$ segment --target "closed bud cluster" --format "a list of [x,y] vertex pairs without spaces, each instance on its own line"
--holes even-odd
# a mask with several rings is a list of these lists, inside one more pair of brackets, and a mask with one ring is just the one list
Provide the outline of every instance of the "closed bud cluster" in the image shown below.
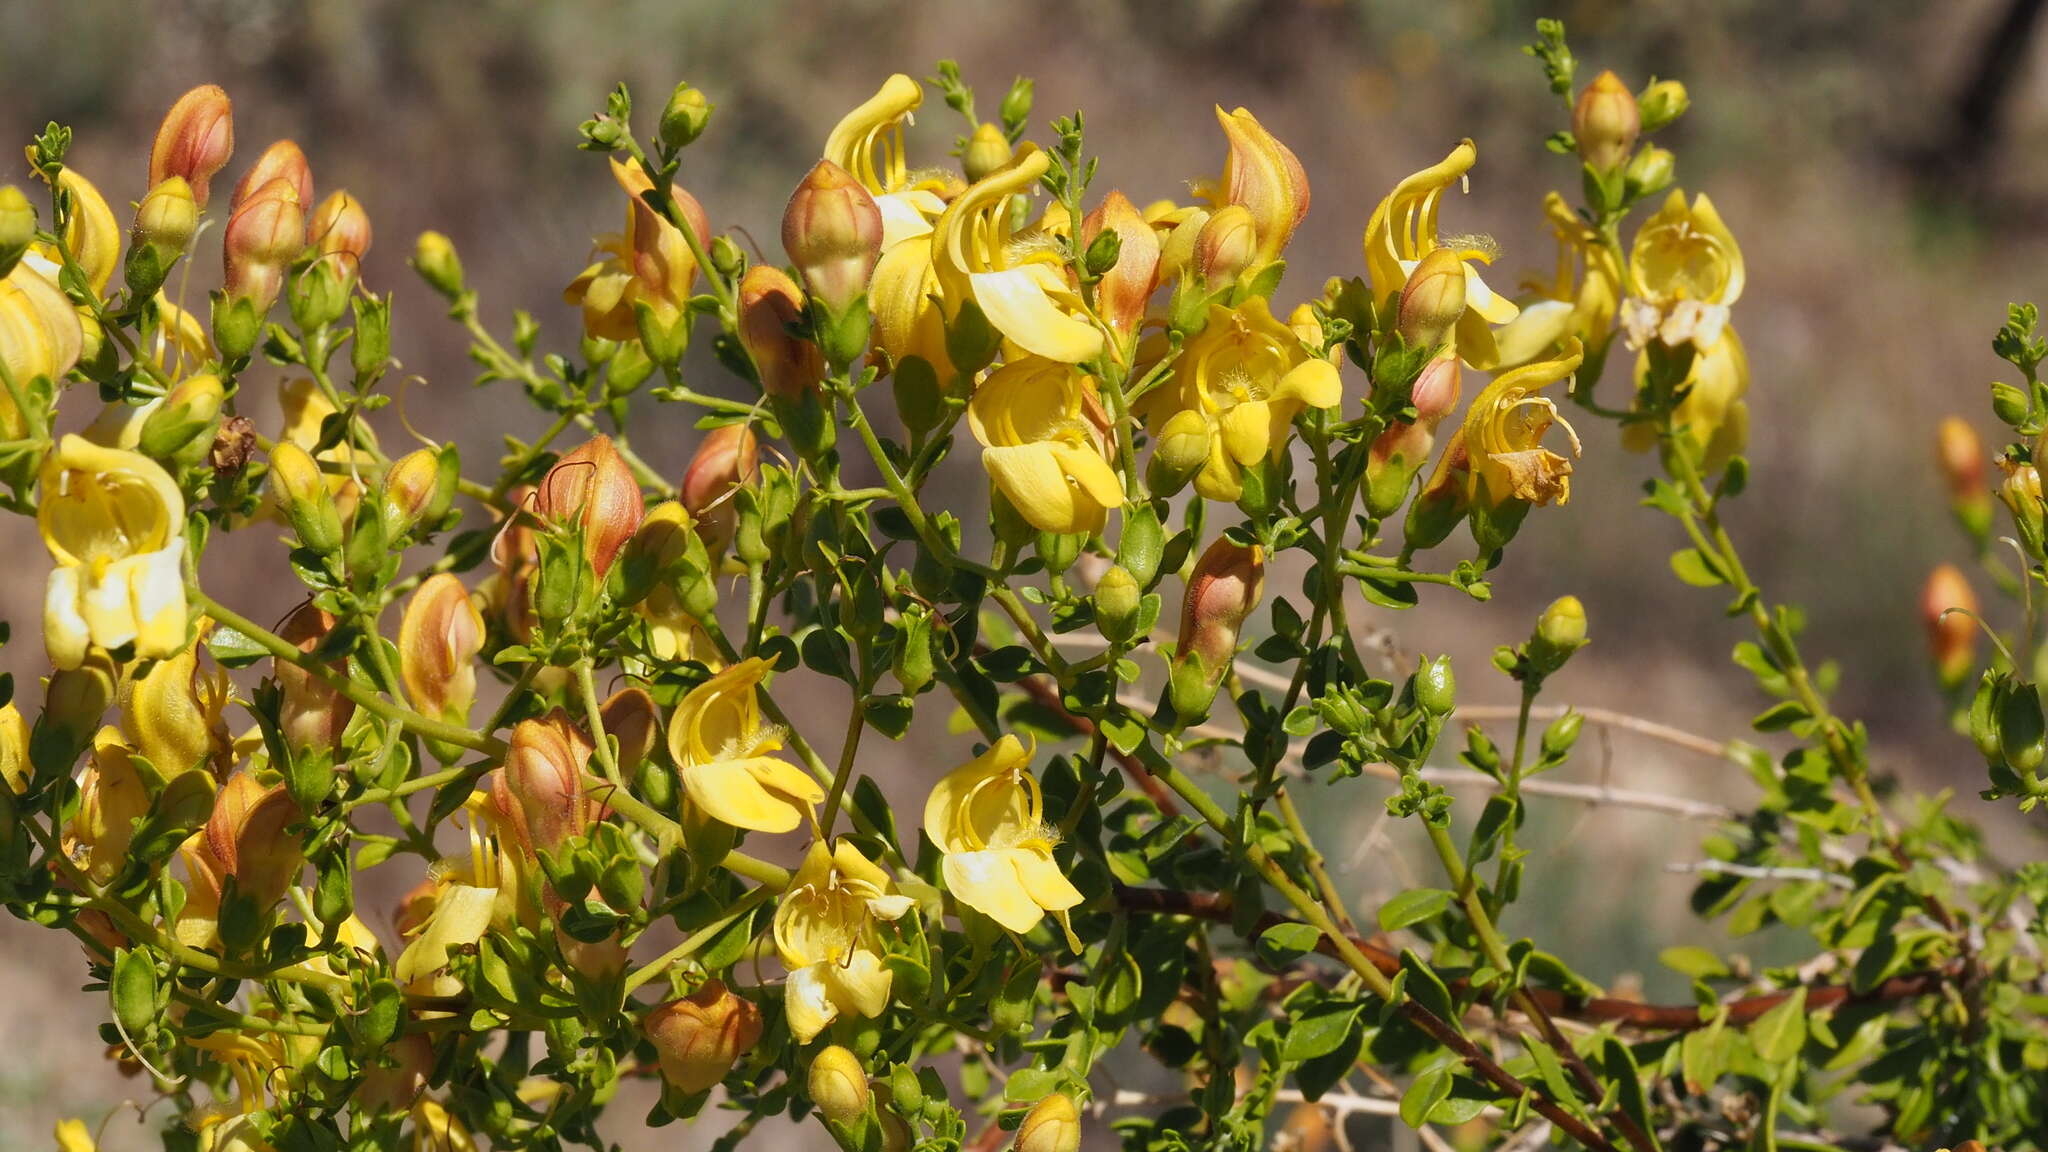
[[1978,604],[1973,589],[1960,569],[1944,562],[1931,571],[1923,588],[1920,605],[1923,626],[1927,632],[1930,651],[1940,682],[1946,688],[1953,688],[1962,683],[1974,669],[1978,626],[1977,620]]
[[656,1051],[662,1076],[669,1084],[687,1095],[707,1091],[724,1079],[738,1061],[758,1043],[764,1026],[758,1006],[732,993],[723,982],[711,978],[690,995],[656,1007],[643,1018],[642,1029]]
[[[274,660],[272,674],[281,691],[280,718],[287,745],[296,750],[336,750],[357,706],[328,681],[296,663],[284,660]],[[292,612],[279,629],[280,637],[308,654],[321,646],[337,623],[332,615],[308,600]],[[336,657],[329,666],[336,675],[346,675],[345,657]]]
[[1054,1092],[1039,1100],[1028,1112],[1018,1128],[1015,1152],[1079,1152],[1082,1132],[1079,1112],[1072,1098],[1064,1093]]
[[749,424],[729,424],[712,430],[705,435],[685,472],[681,486],[681,504],[690,515],[708,552],[715,558],[724,552],[735,535],[738,514],[734,499],[735,490],[753,480],[758,471],[758,442]]
[[149,160],[148,186],[154,189],[173,176],[184,180],[200,208],[208,203],[211,178],[226,165],[233,151],[232,105],[226,93],[215,85],[205,85],[188,91],[176,101],[160,124]]
[[475,659],[482,649],[486,636],[483,617],[461,580],[451,573],[438,573],[428,578],[412,596],[402,617],[399,641],[400,677],[412,706],[427,716],[464,724],[476,694]]
[[554,851],[566,840],[585,831],[588,820],[582,773],[593,748],[560,712],[545,719],[523,721],[513,729],[502,770],[504,786],[518,806],[531,847],[538,851]]
[[803,317],[803,292],[783,270],[769,265],[755,265],[746,271],[738,288],[739,337],[759,375],[763,391],[772,401],[789,402],[817,389],[826,370],[820,348],[800,334],[798,327]]
[[838,1045],[831,1045],[820,1051],[812,1060],[807,1075],[807,1090],[813,1104],[826,1120],[841,1125],[855,1125],[866,1113],[872,1097],[865,1070],[860,1061],[850,1050]]
[[782,239],[785,250],[798,269],[809,292],[834,316],[843,315],[866,290],[881,251],[883,228],[881,212],[872,195],[857,179],[830,160],[819,160],[790,198],[783,217]]
[[616,557],[638,529],[644,515],[644,500],[639,484],[609,436],[600,435],[560,458],[540,484],[534,498],[534,511],[547,524],[580,532],[585,562],[600,581],[607,575]]
[[1596,172],[1607,174],[1623,164],[1633,150],[1642,126],[1636,97],[1612,71],[1604,71],[1580,93],[1571,120],[1581,160]]

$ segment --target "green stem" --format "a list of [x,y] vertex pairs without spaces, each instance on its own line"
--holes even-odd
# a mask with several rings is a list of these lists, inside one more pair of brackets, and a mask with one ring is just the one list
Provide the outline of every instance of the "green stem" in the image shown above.
[[729,913],[692,933],[676,946],[660,957],[636,970],[625,978],[623,991],[627,996],[668,969],[672,965],[694,954],[697,950],[740,918],[749,914],[771,896],[776,895],[776,890],[764,884],[751,890],[733,904]]

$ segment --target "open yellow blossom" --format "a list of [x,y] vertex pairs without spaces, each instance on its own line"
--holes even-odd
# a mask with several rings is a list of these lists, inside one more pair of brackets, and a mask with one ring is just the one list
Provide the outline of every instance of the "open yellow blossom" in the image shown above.
[[[1748,413],[1745,396],[1750,383],[1750,371],[1744,346],[1732,325],[1708,349],[1695,355],[1683,388],[1685,393],[1672,413],[1672,423],[1700,455],[1703,470],[1716,473],[1747,445]],[[1631,451],[1645,451],[1656,444],[1655,426],[1645,421],[1624,426],[1623,446]],[[1639,384],[1647,378],[1649,367],[1647,352],[1638,355],[1634,374]]]
[[[663,325],[672,325],[680,318],[690,296],[698,269],[687,239],[677,226],[654,211],[641,197],[654,186],[638,165],[611,161],[612,174],[629,199],[625,231],[600,237],[597,243],[605,258],[585,269],[564,291],[565,302],[581,307],[586,335],[617,341],[637,340],[640,332],[635,303],[646,304]],[[703,244],[709,241],[709,221],[696,199],[678,185],[670,189],[683,215]]]
[[784,1009],[798,1043],[807,1043],[840,1015],[875,1017],[888,1007],[893,978],[875,949],[879,921],[898,919],[911,909],[911,899],[895,892],[887,873],[843,839],[831,848],[823,841],[814,842],[777,906],[772,932],[777,953],[789,971]]
[[904,130],[922,101],[922,87],[906,74],[892,74],[874,96],[847,114],[832,130],[822,154],[860,181],[874,198],[883,219],[883,253],[908,240],[930,234],[945,207],[946,180],[942,175],[912,172],[907,163]]
[[1639,349],[1652,338],[1673,346],[1690,343],[1705,352],[1720,339],[1731,306],[1740,298],[1746,279],[1744,260],[1734,238],[1705,193],[1688,204],[1682,190],[1674,189],[1659,210],[1641,224],[1629,254],[1629,272],[1637,296],[1623,303],[1622,319],[1631,347]]
[[1108,509],[1122,506],[1124,492],[1107,459],[1109,422],[1096,397],[1091,379],[1076,367],[1036,357],[1007,362],[978,386],[966,410],[970,429],[983,447],[982,462],[999,490],[1035,529],[1061,534],[1100,531]]
[[1557,268],[1551,281],[1528,284],[1537,297],[1522,305],[1519,316],[1496,332],[1499,367],[1515,367],[1549,355],[1562,340],[1576,338],[1589,347],[1599,347],[1607,338],[1615,323],[1621,290],[1620,266],[1613,250],[1604,244],[1599,234],[1567,205],[1563,197],[1554,191],[1547,195],[1542,209],[1558,240]]
[[1490,325],[1507,324],[1519,313],[1515,305],[1486,286],[1473,263],[1490,263],[1495,249],[1485,237],[1440,237],[1437,224],[1441,198],[1447,189],[1462,183],[1476,159],[1476,147],[1468,140],[1461,142],[1441,162],[1403,179],[1372,213],[1364,239],[1364,249],[1374,301],[1383,303],[1399,293],[1422,258],[1441,246],[1453,249],[1466,268],[1465,312],[1456,325],[1454,342],[1459,355],[1470,366],[1484,370],[1495,365],[1497,353]]
[[102,447],[68,434],[44,463],[38,517],[39,531],[57,566],[50,576],[45,602],[44,634],[51,661],[59,670],[78,667],[92,643],[111,650],[133,642],[137,659],[172,656],[185,645],[186,602],[182,569],[185,507],[182,495],[170,476],[155,462],[135,452]]
[[451,953],[480,940],[494,925],[510,926],[531,911],[513,843],[521,833],[488,794],[478,790],[463,805],[469,854],[438,865],[416,900],[408,898],[409,914],[401,916],[400,931],[411,939],[394,964],[394,976],[404,987],[424,995],[447,996],[461,993],[462,983],[446,971]]
[[1575,431],[1559,417],[1553,400],[1536,394],[1540,389],[1571,376],[1582,361],[1582,345],[1572,339],[1558,357],[1504,372],[1489,384],[1474,401],[1457,436],[1470,460],[1470,491],[1473,502],[1491,508],[1513,500],[1535,505],[1568,502],[1572,460],[1542,447],[1542,438],[1553,423],[1565,428],[1572,459],[1581,451]]
[[1034,749],[1008,734],[983,754],[944,777],[929,796],[924,817],[925,832],[944,854],[943,875],[947,888],[959,902],[986,915],[1011,932],[1030,932],[1049,911],[1057,918],[1073,949],[1081,949],[1067,921],[1067,911],[1082,902],[1083,896],[1060,871],[1051,854],[1059,832],[1045,821],[1039,784],[1028,768]]
[[1209,429],[1207,461],[1195,479],[1196,491],[1208,500],[1235,501],[1243,494],[1243,469],[1284,450],[1293,418],[1308,407],[1332,407],[1342,402],[1342,384],[1335,364],[1310,354],[1295,332],[1275,318],[1264,298],[1252,296],[1234,309],[1212,304],[1206,327],[1186,344],[1168,382],[1142,400],[1143,412],[1156,442],[1167,421],[1182,411],[1197,413]]
[[1081,363],[1102,354],[1105,337],[1093,324],[1073,314],[1080,298],[1068,281],[1063,257],[1054,245],[1024,242],[1012,237],[1012,197],[1034,190],[1051,165],[1045,152],[1028,143],[1020,146],[1010,163],[972,185],[948,206],[932,239],[932,259],[946,316],[951,319],[971,298],[998,332],[1024,352],[1064,363]]
[[738,828],[779,834],[797,828],[826,795],[821,785],[798,767],[771,754],[783,748],[783,731],[762,719],[756,690],[771,668],[767,661],[754,657],[729,667],[690,691],[678,706],[669,726],[669,747],[690,800],[711,818]]

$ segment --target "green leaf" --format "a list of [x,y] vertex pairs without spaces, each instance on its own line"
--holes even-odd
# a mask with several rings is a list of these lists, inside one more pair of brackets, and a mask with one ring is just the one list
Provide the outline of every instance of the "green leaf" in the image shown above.
[[1293,922],[1284,922],[1268,928],[1257,938],[1256,948],[1261,958],[1274,967],[1284,966],[1315,950],[1322,938],[1322,933],[1310,925]]
[[251,665],[268,656],[269,652],[250,637],[224,624],[219,624],[208,634],[206,642],[208,650],[217,662],[227,668],[239,668]]
[[1287,1030],[1281,1052],[1282,1059],[1290,1063],[1297,1063],[1315,1058],[1337,1050],[1344,1042],[1356,1023],[1364,1005],[1356,1002],[1339,1002],[1323,1005],[1292,1021]]
[[1718,565],[1696,549],[1689,548],[1673,553],[1670,559],[1671,568],[1682,582],[1697,587],[1710,587],[1719,585],[1727,582]]
[[1729,1065],[1731,1049],[1737,1038],[1723,1027],[1720,1017],[1711,1026],[1689,1032],[1683,1038],[1680,1046],[1681,1074],[1688,1092],[1695,1095],[1704,1095],[1725,1073]]
[[1696,979],[1714,979],[1728,976],[1730,971],[1724,961],[1710,950],[1695,946],[1674,946],[1662,950],[1659,954],[1659,961],[1666,967]]
[[1429,888],[1417,888],[1402,892],[1383,903],[1378,912],[1378,922],[1384,931],[1394,931],[1438,917],[1449,907],[1455,896],[1451,891]]
[[1763,732],[1780,731],[1812,718],[1812,714],[1796,700],[1785,700],[1756,716],[1751,723],[1756,730]]
[[125,950],[117,951],[109,988],[114,1016],[128,1037],[139,1042],[155,1022],[157,1011],[158,978],[153,953],[145,949]]
[[1445,1067],[1438,1066],[1426,1070],[1417,1076],[1402,1096],[1399,1109],[1401,1120],[1411,1128],[1418,1128],[1427,1122],[1433,1109],[1450,1095],[1451,1075]]
[[1790,1061],[1798,1055],[1806,1040],[1807,1030],[1805,1011],[1806,989],[1802,986],[1783,1002],[1771,1009],[1749,1026],[1748,1035],[1759,1058],[1768,1063],[1778,1064]]

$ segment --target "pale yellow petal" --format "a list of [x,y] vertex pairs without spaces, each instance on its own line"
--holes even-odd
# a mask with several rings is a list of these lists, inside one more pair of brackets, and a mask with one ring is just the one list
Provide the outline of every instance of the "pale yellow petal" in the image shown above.
[[943,873],[947,888],[959,902],[988,916],[1008,930],[1019,933],[1028,932],[1040,922],[1044,910],[1027,894],[1007,851],[983,851],[950,853],[944,857]]
[[1100,355],[1103,347],[1102,334],[1090,324],[1065,313],[1050,297],[1035,264],[1005,270],[973,273],[969,276],[974,297],[992,326],[1027,352],[1063,363],[1081,363]]

